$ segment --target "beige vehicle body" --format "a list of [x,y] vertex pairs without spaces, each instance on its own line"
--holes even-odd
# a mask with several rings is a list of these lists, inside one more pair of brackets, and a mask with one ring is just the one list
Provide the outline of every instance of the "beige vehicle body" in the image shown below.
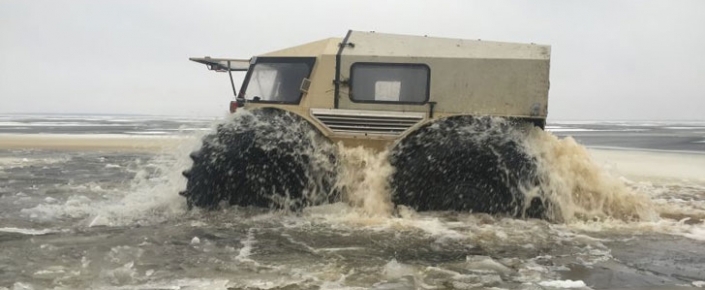
[[[511,43],[400,35],[367,32],[349,31],[345,38],[330,38],[268,53],[245,60],[210,58],[191,58],[191,60],[206,64],[214,71],[248,71],[235,103],[248,110],[271,107],[295,113],[307,120],[333,141],[341,141],[347,146],[362,146],[379,149],[384,148],[425,123],[455,115],[494,116],[525,120],[543,128],[547,114],[549,82],[550,47],[545,45]],[[267,90],[256,89],[254,84],[277,87],[276,74],[259,68],[293,59],[302,61],[308,69],[297,80],[297,90],[284,97],[256,95]]]

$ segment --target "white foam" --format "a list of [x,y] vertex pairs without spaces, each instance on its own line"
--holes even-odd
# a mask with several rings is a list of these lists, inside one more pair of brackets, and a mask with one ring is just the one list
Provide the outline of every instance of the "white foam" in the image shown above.
[[[186,213],[186,204],[185,199],[177,193],[185,188],[186,181],[180,173],[192,163],[188,156],[191,151],[200,146],[200,140],[191,135],[191,138],[184,138],[173,151],[164,152],[165,155],[157,156],[154,165],[164,174],[151,177],[147,170],[154,170],[149,168],[139,169],[126,191],[109,191],[109,194],[102,195],[105,199],[94,200],[79,194],[68,197],[64,203],[46,203],[23,209],[20,212],[34,220],[49,221],[63,218],[84,219],[84,226],[118,226],[138,223],[147,224],[171,219]],[[104,193],[104,189],[93,186],[84,188],[92,192]]]
[[47,158],[31,158],[21,157],[23,158],[15,157],[0,157],[0,164],[5,165],[9,167],[24,167],[28,166],[41,164],[45,165],[52,164],[67,162],[71,157]]
[[411,220],[401,219],[392,219],[400,224],[405,224],[412,227],[419,229],[433,236],[441,236],[446,238],[457,239],[466,238],[467,235],[452,229],[448,227],[448,224],[441,221],[440,219],[431,217],[432,218],[419,218]]
[[514,271],[506,266],[487,256],[467,256],[465,265],[470,269],[482,270],[494,272],[500,274],[510,274]]
[[119,267],[112,269],[101,269],[100,277],[104,279],[110,281],[111,284],[118,285],[131,284],[135,281],[139,274],[138,273],[134,266],[134,260]]
[[109,225],[109,222],[105,217],[101,215],[98,215],[94,217],[88,225],[88,227],[105,226]]
[[387,279],[396,279],[400,278],[404,276],[414,276],[414,270],[411,266],[397,262],[397,259],[393,259],[383,266],[382,272]]
[[243,262],[253,262],[255,261],[249,258],[249,257],[252,253],[252,251],[253,247],[256,242],[254,234],[254,228],[250,228],[247,235],[246,239],[243,239],[239,242],[242,244],[242,248],[240,249],[238,255],[234,258],[238,261]]
[[30,229],[11,227],[2,227],[1,229],[0,227],[0,232],[13,233],[17,233],[27,235],[43,235],[56,232],[56,231],[49,229],[39,229],[41,230],[34,229]]
[[586,287],[586,284],[581,280],[575,280],[577,281],[569,280],[548,280],[550,281],[545,281],[539,282],[539,285],[546,287],[562,288],[566,289],[573,288],[581,288]]
[[684,233],[682,235],[688,238],[701,241],[705,241],[705,227],[692,227]]
[[661,127],[665,129],[678,130],[692,130],[705,129],[705,127],[700,127],[690,126],[686,127],[678,126],[670,126],[666,127]]
[[141,290],[164,289],[176,289],[174,290],[182,289],[205,290],[224,290],[233,289],[229,286],[231,281],[227,279],[217,279],[195,278],[183,278],[185,279],[168,280],[152,281],[141,284],[134,284],[123,286],[109,286],[107,285],[99,287],[99,289],[131,290]]
[[[36,288],[31,284],[23,282],[15,282],[12,287],[12,290],[35,290]],[[0,288],[3,290],[8,288]]]

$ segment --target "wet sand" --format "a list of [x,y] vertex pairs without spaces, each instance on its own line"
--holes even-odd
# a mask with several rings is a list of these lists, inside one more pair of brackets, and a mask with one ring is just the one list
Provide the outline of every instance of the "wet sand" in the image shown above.
[[111,134],[6,134],[0,134],[0,149],[38,149],[79,151],[90,150],[133,151],[156,151],[172,149],[177,147],[187,139],[191,139],[194,137],[170,136],[143,136]]
[[597,163],[606,166],[608,170],[635,181],[645,181],[669,183],[671,182],[696,184],[705,185],[705,154],[669,152],[661,151],[650,151],[634,149],[615,148],[607,149],[595,149],[593,148],[589,150],[592,157]]

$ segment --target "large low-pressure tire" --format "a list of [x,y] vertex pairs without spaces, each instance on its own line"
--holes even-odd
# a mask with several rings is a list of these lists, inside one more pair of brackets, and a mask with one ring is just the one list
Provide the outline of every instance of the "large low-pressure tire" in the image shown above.
[[336,148],[305,120],[299,116],[292,113],[274,109],[261,109],[252,112],[237,113],[230,122],[219,125],[216,132],[204,137],[202,147],[190,155],[193,160],[193,167],[182,174],[188,179],[186,189],[180,193],[186,197],[189,208],[194,206],[213,210],[223,203],[231,205],[294,209],[309,205],[330,201],[336,198],[333,189],[336,176]]
[[432,210],[452,210],[499,214],[521,217],[543,217],[544,207],[540,199],[534,199],[527,203],[524,194],[525,190],[535,187],[537,182],[535,160],[522,149],[522,127],[531,125],[494,118],[474,118],[467,116],[458,116],[440,120],[426,125],[411,133],[395,145],[390,156],[390,164],[396,168],[391,178],[394,204],[406,205],[421,211]]

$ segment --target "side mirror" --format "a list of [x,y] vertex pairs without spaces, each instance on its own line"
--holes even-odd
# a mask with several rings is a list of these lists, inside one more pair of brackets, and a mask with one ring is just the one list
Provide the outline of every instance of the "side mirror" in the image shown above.
[[310,79],[306,78],[304,78],[300,86],[300,91],[303,93],[308,93],[309,88],[311,83]]

